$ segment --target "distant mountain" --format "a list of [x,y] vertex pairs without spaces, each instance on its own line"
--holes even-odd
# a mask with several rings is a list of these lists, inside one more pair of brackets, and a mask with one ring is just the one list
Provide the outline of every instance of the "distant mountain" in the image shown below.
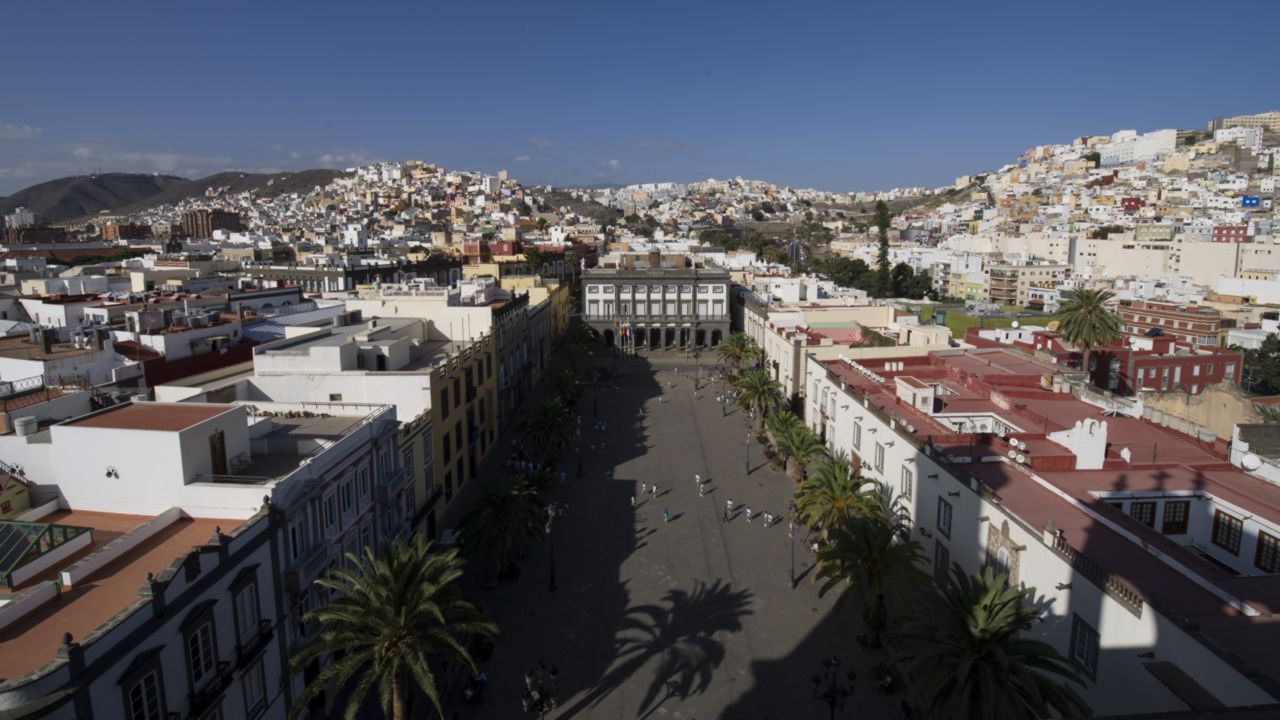
[[130,204],[113,208],[117,212],[128,213],[137,212],[162,205],[177,203],[188,198],[203,197],[209,188],[222,188],[224,194],[235,194],[251,191],[262,197],[267,197],[296,192],[307,192],[318,186],[325,186],[345,173],[334,170],[315,169],[289,173],[258,174],[233,171],[220,173],[196,180],[187,180],[173,185],[154,195]]
[[293,192],[306,192],[317,186],[326,185],[344,173],[332,170],[307,170],[293,173],[258,174],[237,172],[225,172],[194,180],[174,176],[116,173],[61,178],[26,188],[0,200],[0,215],[8,214],[18,207],[27,207],[39,213],[53,223],[86,219],[105,211],[116,213],[132,213],[194,197],[203,197],[209,188],[223,188],[229,195],[253,190],[264,197]]
[[16,192],[0,201],[0,215],[11,213],[18,207],[26,207],[43,215],[52,223],[92,215],[102,211],[134,203],[155,195],[174,185],[191,182],[183,178],[163,175],[109,173],[95,175],[66,177],[38,184]]

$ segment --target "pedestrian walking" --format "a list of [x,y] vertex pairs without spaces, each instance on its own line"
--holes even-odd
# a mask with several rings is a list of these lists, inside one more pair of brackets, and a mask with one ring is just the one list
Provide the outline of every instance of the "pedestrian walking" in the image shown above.
[[658,486],[655,482],[651,488],[651,493],[655,500],[658,495]]
[[630,496],[630,504],[632,509],[636,509],[636,497],[634,494]]
[[698,487],[699,497],[704,497],[706,492],[706,483],[699,483]]
[[752,520],[752,511],[749,506],[745,506],[745,516],[747,524],[751,524]]
[[726,513],[731,514],[734,510],[735,504],[732,498],[726,499]]
[[664,507],[662,511],[663,521],[664,519],[664,524],[668,524],[670,520],[670,516],[668,508]]
[[647,483],[642,483],[640,491],[640,495],[643,496],[648,493],[648,487]]
[[695,484],[699,485],[703,484],[702,483],[699,473],[695,473]]

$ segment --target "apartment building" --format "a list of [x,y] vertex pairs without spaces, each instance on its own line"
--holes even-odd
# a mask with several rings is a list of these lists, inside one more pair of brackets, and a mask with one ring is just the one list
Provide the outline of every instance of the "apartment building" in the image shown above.
[[394,464],[395,409],[385,406],[194,403],[132,403],[57,419],[58,410],[33,405],[29,422],[0,437],[0,453],[31,486],[35,500],[28,512],[0,525],[6,541],[25,537],[32,551],[6,557],[0,607],[1,713],[11,718],[163,717],[281,718],[318,665],[291,676],[287,658],[317,630],[302,622],[302,614],[322,601],[308,587],[317,575],[344,562],[342,553],[377,544],[404,531],[402,518],[383,501],[409,474]]
[[656,252],[644,256],[624,255],[619,259],[604,259],[601,267],[585,270],[582,279],[582,318],[607,347],[619,346],[626,349],[703,348],[717,346],[730,333],[730,275],[728,271],[686,256],[664,256]]
[[807,360],[805,421],[835,452],[851,456],[892,501],[938,576],[956,562],[970,574],[988,566],[1010,574],[1012,583],[1035,588],[1048,617],[1035,634],[1059,649],[1088,679],[1082,693],[1096,715],[1174,712],[1203,707],[1276,706],[1280,666],[1269,649],[1277,630],[1269,621],[1269,596],[1277,581],[1280,489],[1229,463],[1224,443],[1204,443],[1129,415],[1126,405],[1078,400],[1061,368],[996,349],[936,352],[924,358]]
[[257,404],[276,402],[311,404],[386,404],[396,408],[396,417],[404,419],[397,430],[398,443],[395,452],[402,465],[410,462],[410,475],[388,500],[415,519],[414,526],[433,538],[439,533],[441,518],[460,485],[477,476],[478,468],[494,444],[498,430],[495,343],[491,333],[472,341],[449,339],[434,322],[414,317],[362,319],[358,311],[350,311],[325,328],[298,328],[294,335],[254,348],[252,373],[156,387],[157,399],[222,401],[233,400]]
[[230,211],[211,209],[198,209],[184,213],[181,220],[181,231],[183,236],[193,238],[211,238],[215,231],[222,230],[229,232],[240,232],[244,228],[239,213]]
[[1216,346],[1220,345],[1221,315],[1219,311],[1210,307],[1146,300],[1120,301],[1117,309],[1122,321],[1125,332],[1132,335],[1156,335],[1161,334],[1172,337],[1183,343],[1198,346]]
[[987,301],[999,305],[1016,305],[1023,308],[1029,304],[1031,287],[1054,287],[1069,275],[1071,266],[1064,264],[1031,264],[1023,265],[1004,263],[993,263],[986,267],[986,283]]

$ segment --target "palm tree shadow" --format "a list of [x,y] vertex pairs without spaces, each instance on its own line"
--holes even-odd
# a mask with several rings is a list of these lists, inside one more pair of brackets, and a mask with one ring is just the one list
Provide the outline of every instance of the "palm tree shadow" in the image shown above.
[[751,613],[752,594],[745,590],[734,590],[725,582],[718,580],[711,584],[697,582],[691,592],[671,589],[660,603],[635,606],[626,611],[614,639],[615,657],[613,666],[588,693],[572,706],[565,709],[561,717],[568,718],[580,711],[598,704],[601,700],[652,661],[658,661],[652,679],[641,700],[637,713],[643,715],[669,697],[686,697],[703,692],[709,685],[715,670],[725,659],[724,643],[716,636],[722,633],[741,631],[743,618]]

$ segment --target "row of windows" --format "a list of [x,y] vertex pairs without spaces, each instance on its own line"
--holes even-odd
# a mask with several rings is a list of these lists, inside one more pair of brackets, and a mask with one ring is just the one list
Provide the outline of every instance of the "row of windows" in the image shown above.
[[[195,695],[212,682],[218,674],[219,657],[214,616],[212,605],[193,611],[197,616],[184,622],[184,650],[190,695]],[[125,682],[124,703],[128,720],[163,720],[168,716],[162,668],[157,658],[153,657],[152,662]],[[240,582],[233,589],[233,616],[236,627],[235,636],[239,646],[247,647],[257,639],[260,631],[260,608],[256,577]],[[241,675],[241,694],[247,718],[256,718],[267,709],[264,663],[260,659]]]
[[[614,285],[588,285],[588,294],[605,293],[614,293]],[[701,293],[709,292],[717,294],[723,294],[726,286],[720,285],[706,285],[698,288]],[[652,285],[647,287],[647,291],[651,293],[661,293],[664,289],[664,285]],[[633,289],[631,285],[620,285],[616,287],[620,293],[631,293]],[[693,293],[695,288],[691,285],[681,285],[678,291],[682,293]],[[677,293],[677,285],[665,285],[665,293]],[[637,293],[646,293],[646,285],[636,285],[633,290]]]

